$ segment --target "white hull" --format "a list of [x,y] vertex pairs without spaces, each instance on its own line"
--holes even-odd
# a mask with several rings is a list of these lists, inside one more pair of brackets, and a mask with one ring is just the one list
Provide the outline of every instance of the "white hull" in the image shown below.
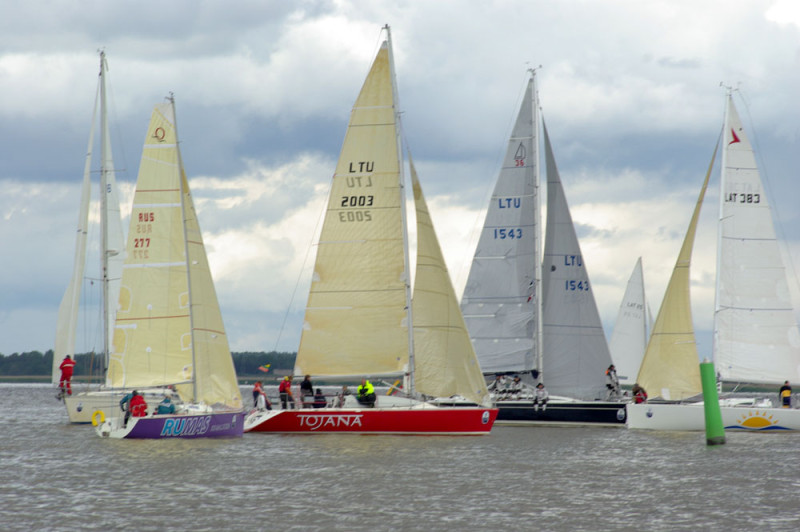
[[[703,402],[682,404],[664,404],[652,403],[627,405],[627,428],[634,429],[673,431],[705,431],[705,416]],[[756,402],[734,406],[722,399],[720,407],[724,429],[728,431],[767,432],[800,430],[800,409],[778,408]]]
[[[118,390],[97,390],[88,392],[83,392],[68,396],[64,400],[70,423],[91,423],[93,414],[98,410],[103,412],[103,418],[106,419],[119,416],[121,412],[119,404],[124,395],[129,392]],[[151,410],[164,398],[163,388],[151,391],[140,391],[144,396]]]

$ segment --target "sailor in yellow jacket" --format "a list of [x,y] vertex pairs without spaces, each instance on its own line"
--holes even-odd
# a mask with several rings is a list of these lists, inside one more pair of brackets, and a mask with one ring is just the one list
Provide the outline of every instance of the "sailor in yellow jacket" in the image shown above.
[[358,388],[356,397],[359,403],[367,406],[371,408],[374,407],[376,401],[376,397],[373,385],[366,379],[362,379],[361,384]]

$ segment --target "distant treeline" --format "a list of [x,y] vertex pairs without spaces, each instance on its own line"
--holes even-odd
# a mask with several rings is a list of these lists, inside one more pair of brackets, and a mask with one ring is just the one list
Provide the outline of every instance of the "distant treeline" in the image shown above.
[[[285,374],[293,369],[296,356],[295,352],[248,352],[232,353],[235,369],[238,376],[251,375],[263,375],[267,381],[268,375],[274,372],[281,374]],[[44,353],[36,351],[6,355],[0,354],[0,376],[50,376],[54,354],[51,349]],[[95,353],[85,353],[75,355],[76,364],[74,375],[77,377],[102,375],[104,371],[104,362],[103,357]],[[269,373],[266,374],[258,368],[269,364]]]

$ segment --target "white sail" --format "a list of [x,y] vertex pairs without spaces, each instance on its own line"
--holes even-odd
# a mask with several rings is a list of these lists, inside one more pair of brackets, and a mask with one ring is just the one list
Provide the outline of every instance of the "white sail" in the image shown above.
[[541,301],[537,268],[540,263],[540,219],[538,169],[538,106],[536,99],[535,79],[532,74],[528,83],[489,205],[461,302],[461,308],[482,368],[485,372],[530,371],[537,368],[540,362],[539,326]]
[[609,349],[621,384],[634,384],[647,345],[648,313],[645,297],[642,263],[641,257],[639,257],[628,281],[609,343]]
[[104,342],[103,349],[106,358],[113,338],[113,325],[118,299],[124,241],[118,195],[109,133],[106,91],[106,72],[108,68],[104,52],[101,51],[97,93],[85,161],[72,277],[60,305],[57,322],[52,373],[52,382],[57,385],[60,375],[59,365],[67,354],[74,356],[82,284],[84,280],[87,251],[87,237],[89,229],[89,210],[91,199],[91,170],[98,105],[100,110],[100,133],[101,153],[100,176],[100,220],[101,244],[100,255],[103,290],[103,301],[102,305]]
[[605,396],[605,371],[611,363],[611,358],[587,271],[553,155],[546,126],[543,123],[547,174],[547,191],[548,201],[546,233],[542,270],[543,298],[543,380],[551,393],[584,399],[599,399]]
[[714,348],[716,367],[724,381],[773,384],[800,380],[800,335],[794,315],[786,273],[774,229],[769,201],[759,175],[752,146],[744,130],[730,94],[729,93],[724,131],[718,238],[717,293],[714,318]]
[[690,293],[690,270],[692,251],[700,212],[717,151],[715,148],[685,237],[652,330],[636,381],[645,389],[651,398],[659,397],[666,400],[683,400],[697,395],[702,392],[698,355],[692,319]]
[[220,404],[241,409],[242,402],[200,230],[179,151],[173,102],[155,106],[145,141],[134,198],[115,329],[114,348],[110,361],[108,379],[112,386],[120,388],[176,385],[183,402],[203,402],[209,405]]
[[491,402],[485,382],[462,315],[413,163],[409,156],[409,163],[416,208],[418,249],[413,296],[413,312],[415,355],[415,375],[416,391],[434,397],[447,397],[459,395],[478,404],[489,406]]

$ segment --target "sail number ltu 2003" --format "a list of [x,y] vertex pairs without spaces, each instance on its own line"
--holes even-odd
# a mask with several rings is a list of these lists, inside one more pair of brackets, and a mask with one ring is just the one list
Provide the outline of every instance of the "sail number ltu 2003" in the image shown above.
[[[365,208],[374,206],[374,196],[365,194],[351,194],[341,196],[339,208],[348,210],[339,211],[338,216],[340,222],[372,222],[372,217],[371,211]],[[368,176],[350,176],[346,177],[346,184],[348,188],[370,188],[373,186],[372,177]],[[361,161],[356,163],[352,162],[349,163],[349,173],[355,173],[372,172],[374,169],[374,161]]]

